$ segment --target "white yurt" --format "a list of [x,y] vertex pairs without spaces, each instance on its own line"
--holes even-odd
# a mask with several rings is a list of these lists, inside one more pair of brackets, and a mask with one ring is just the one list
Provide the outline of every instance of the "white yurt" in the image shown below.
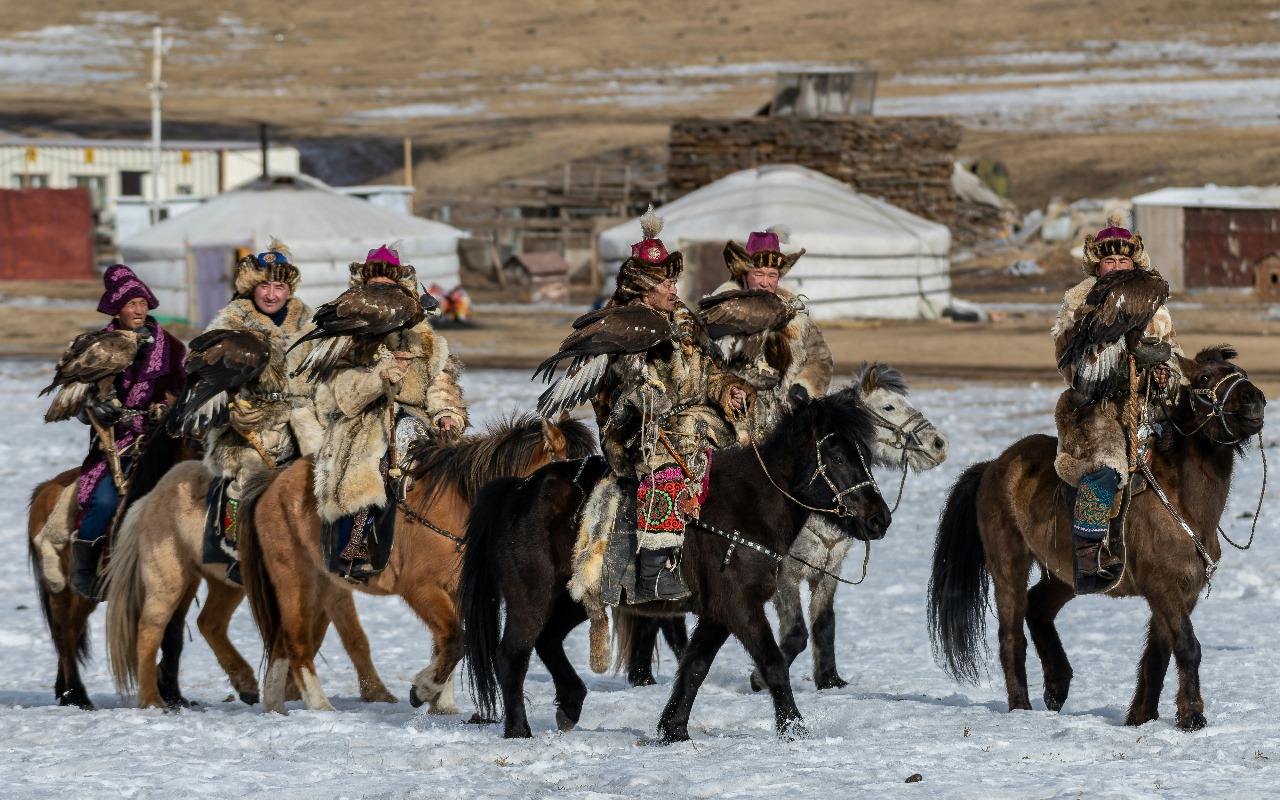
[[[749,233],[780,224],[790,226],[790,242],[781,248],[786,252],[807,251],[782,281],[783,286],[805,296],[814,319],[861,318],[937,318],[950,303],[950,230],[884,202],[858,193],[838,180],[800,166],[780,164],[733,173],[660,208],[656,213],[666,221],[660,237],[669,249],[683,251],[686,264],[680,294],[689,301],[709,292],[729,277],[721,254],[728,238],[745,244]],[[630,246],[642,238],[638,220],[602,231],[597,246],[609,288],[621,262],[630,255]]]
[[330,300],[348,288],[349,263],[364,260],[368,251],[382,244],[396,245],[403,261],[413,264],[423,285],[438,283],[448,291],[459,283],[457,241],[465,235],[451,226],[396,212],[345,195],[310,177],[282,176],[257,181],[214,198],[196,208],[145,230],[119,243],[121,258],[152,288],[161,304],[156,315],[202,328],[230,299],[237,251],[263,252],[275,236],[287,245],[302,277],[298,297],[313,307]]

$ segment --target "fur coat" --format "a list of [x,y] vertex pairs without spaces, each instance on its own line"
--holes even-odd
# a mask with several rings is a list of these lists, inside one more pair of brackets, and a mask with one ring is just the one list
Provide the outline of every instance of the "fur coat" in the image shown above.
[[[388,501],[380,461],[388,451],[393,431],[381,374],[396,364],[389,356],[369,365],[348,364],[327,383],[315,387],[316,416],[324,423],[323,439],[316,457],[314,487],[321,517],[329,523],[369,506],[382,507]],[[462,364],[449,354],[447,343],[425,321],[412,329],[390,335],[385,343],[388,350],[410,352],[414,356],[402,379],[395,386],[397,409],[418,418],[429,431],[435,431],[442,417],[451,416],[457,421],[458,434],[469,424],[459,380]]]
[[664,419],[662,425],[671,444],[686,462],[700,456],[700,448],[725,446],[734,442],[726,417],[729,413],[729,392],[735,385],[751,391],[742,380],[720,368],[698,319],[681,303],[674,314],[678,335],[643,352],[612,357],[604,384],[593,401],[605,458],[617,474],[634,478],[673,460],[668,450],[642,429],[642,420]]
[[[1061,479],[1077,487],[1082,477],[1104,466],[1114,469],[1123,477],[1129,473],[1128,448],[1124,426],[1127,403],[1126,398],[1109,399],[1078,406],[1072,389],[1068,388],[1060,397],[1055,408],[1058,442],[1055,470]],[[1153,338],[1170,345],[1171,355],[1166,364],[1169,370],[1169,378],[1164,393],[1174,395],[1185,382],[1178,359],[1181,354],[1168,308],[1161,306],[1144,329],[1143,338]],[[1060,356],[1066,348],[1081,307],[1098,279],[1091,275],[1067,291],[1052,330],[1055,346],[1055,357]],[[1070,386],[1075,378],[1069,366],[1062,370],[1064,381]],[[1127,369],[1127,359],[1121,359],[1122,368]],[[1123,340],[1115,346],[1125,348]]]
[[[285,320],[279,326],[257,309],[251,298],[235,299],[220,311],[205,330],[228,329],[257,331],[267,336],[271,347],[271,358],[265,371],[255,382],[242,388],[238,399],[247,401],[264,414],[252,431],[261,448],[277,466],[282,466],[299,455],[314,451],[318,444],[316,440],[320,427],[316,419],[310,391],[303,378],[290,378],[291,368],[296,368],[301,355],[295,351],[286,357],[286,351],[310,320],[312,311],[295,296],[287,300]],[[229,479],[243,476],[244,471],[267,466],[249,440],[230,424],[208,432],[204,464],[212,473]]]
[[[823,336],[806,311],[800,310],[782,330],[770,334],[765,347],[766,369],[762,370],[747,360],[738,347],[737,337],[727,336],[715,341],[725,358],[726,369],[747,381],[756,391],[755,401],[746,417],[734,420],[734,427],[739,443],[746,444],[752,434],[759,440],[768,433],[787,410],[787,394],[793,386],[802,385],[812,397],[824,396],[828,391],[833,371],[833,358]],[[744,288],[737,280],[731,280],[718,287],[712,294],[719,294]],[[778,288],[777,295],[794,303],[799,298],[786,289]]]

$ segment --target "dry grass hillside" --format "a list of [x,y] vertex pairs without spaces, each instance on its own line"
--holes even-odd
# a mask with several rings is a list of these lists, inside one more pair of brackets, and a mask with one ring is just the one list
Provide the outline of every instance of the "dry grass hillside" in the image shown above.
[[[63,125],[114,127],[146,121],[149,25],[160,22],[174,39],[166,63],[165,119],[197,126],[248,126],[267,119],[284,138],[412,136],[419,147],[418,186],[456,189],[543,170],[569,159],[629,146],[661,146],[667,120],[682,114],[746,114],[767,100],[777,64],[864,61],[881,72],[881,108],[904,114],[950,100],[969,106],[956,92],[999,89],[976,100],[996,110],[970,119],[965,152],[1005,159],[1011,167],[1016,202],[1039,206],[1052,194],[1075,196],[1131,191],[1171,181],[1274,181],[1280,159],[1280,137],[1256,115],[1226,120],[1210,85],[1198,86],[1209,99],[1150,124],[1152,101],[1126,102],[1124,85],[1141,80],[1147,93],[1187,81],[1230,81],[1249,100],[1249,80],[1280,63],[1270,44],[1280,39],[1280,16],[1270,0],[1023,2],[987,0],[915,0],[895,3],[825,0],[790,3],[565,0],[555,5],[502,1],[464,3],[313,0],[131,0],[127,2],[6,3],[6,33],[0,33],[0,125],[23,131]],[[1063,87],[1086,99],[1101,79],[1120,89],[1060,128],[1052,111],[1060,100],[1040,98],[1046,111],[1024,114],[1003,105]]]

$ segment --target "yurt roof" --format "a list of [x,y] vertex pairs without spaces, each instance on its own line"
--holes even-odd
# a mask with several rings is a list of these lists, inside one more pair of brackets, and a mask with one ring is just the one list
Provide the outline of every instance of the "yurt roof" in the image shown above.
[[[850,187],[819,172],[795,165],[777,165],[746,170],[731,174],[658,209],[657,213],[665,222],[660,238],[673,250],[694,242],[736,240],[744,244],[749,233],[782,223],[791,229],[791,243],[784,251],[804,247],[812,254],[885,256],[949,252],[949,229],[882,201],[856,192]],[[603,231],[600,237],[600,256],[607,264],[628,258],[631,244],[641,239],[639,221],[633,220]]]
[[343,194],[314,179],[304,176],[282,176],[260,179],[207,201],[197,208],[164,221],[120,243],[126,258],[180,258],[188,245],[252,242],[254,246],[265,247],[273,236],[289,245],[294,261],[358,261],[370,248],[399,241],[400,251],[408,255],[454,252],[462,232],[448,225],[398,213]]

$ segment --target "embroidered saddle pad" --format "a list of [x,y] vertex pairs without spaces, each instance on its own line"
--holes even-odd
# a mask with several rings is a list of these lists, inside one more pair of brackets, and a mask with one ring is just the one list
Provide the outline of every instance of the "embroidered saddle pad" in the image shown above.
[[238,563],[237,535],[235,507],[239,501],[227,502],[226,491],[229,480],[216,476],[210,482],[207,494],[207,510],[203,549],[203,560],[205,564],[220,564],[229,565]]

